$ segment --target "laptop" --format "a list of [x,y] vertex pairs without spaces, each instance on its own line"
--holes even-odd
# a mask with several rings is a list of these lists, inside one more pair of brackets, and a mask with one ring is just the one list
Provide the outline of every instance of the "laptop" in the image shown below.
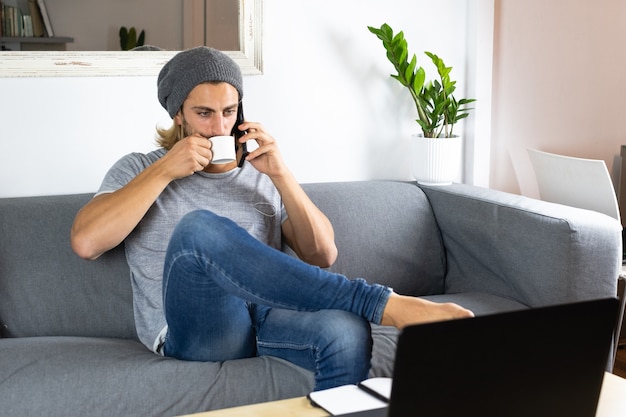
[[345,417],[398,417],[423,416],[456,417],[460,416],[537,417],[550,416],[591,417],[595,415],[604,374],[607,366],[618,309],[618,299],[608,298],[476,317],[408,327],[401,332],[398,342],[389,407],[341,415]]

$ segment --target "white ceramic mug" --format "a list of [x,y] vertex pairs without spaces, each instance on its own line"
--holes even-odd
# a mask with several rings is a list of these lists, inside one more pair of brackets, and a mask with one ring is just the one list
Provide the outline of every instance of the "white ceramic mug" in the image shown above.
[[215,136],[208,139],[213,143],[211,148],[213,155],[211,163],[214,164],[224,164],[229,163],[235,161],[236,157],[235,147],[234,142],[234,136]]

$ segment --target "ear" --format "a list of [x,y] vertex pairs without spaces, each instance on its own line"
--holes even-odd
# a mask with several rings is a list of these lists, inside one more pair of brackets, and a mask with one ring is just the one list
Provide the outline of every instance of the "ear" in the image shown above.
[[181,126],[183,123],[182,114],[180,110],[179,110],[174,117],[174,123],[179,126]]

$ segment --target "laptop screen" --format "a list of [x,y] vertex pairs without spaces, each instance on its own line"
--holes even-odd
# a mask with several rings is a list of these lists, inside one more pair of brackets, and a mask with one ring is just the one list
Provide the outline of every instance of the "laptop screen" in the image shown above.
[[409,327],[402,332],[398,342],[391,397],[388,413],[389,417],[424,416],[534,416],[594,416],[609,355],[618,305],[617,299],[603,299],[492,315]]

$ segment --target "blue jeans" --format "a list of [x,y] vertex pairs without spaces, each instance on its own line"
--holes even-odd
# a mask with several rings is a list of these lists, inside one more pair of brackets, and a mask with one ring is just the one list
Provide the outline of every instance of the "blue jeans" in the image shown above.
[[232,221],[207,211],[194,211],[185,216],[174,230],[166,255],[163,279],[164,306],[168,329],[163,349],[166,356],[198,361],[219,361],[263,355],[279,357],[314,372],[317,390],[357,382],[366,378],[369,371],[372,341],[368,321],[379,323],[391,290],[383,286],[367,284],[363,279],[349,280],[345,277],[302,262],[257,240]]

